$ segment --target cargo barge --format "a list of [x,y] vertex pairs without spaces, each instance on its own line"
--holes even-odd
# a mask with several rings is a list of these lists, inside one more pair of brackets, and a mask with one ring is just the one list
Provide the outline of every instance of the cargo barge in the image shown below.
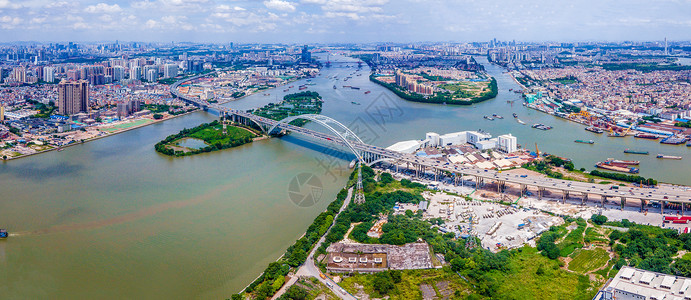
[[634,150],[626,149],[625,148],[624,153],[631,154],[636,154],[647,155],[650,153],[647,151],[640,151]]
[[684,137],[679,137],[671,136],[665,138],[660,141],[661,144],[666,144],[677,145],[685,143],[688,140]]
[[630,173],[635,174],[639,173],[639,169],[634,167],[624,167],[611,164],[607,162],[598,162],[595,166],[602,169],[619,172],[626,173]]
[[656,140],[660,137],[659,136],[654,134],[642,133],[638,133],[633,136],[636,138],[649,139]]
[[592,140],[582,140],[578,139],[580,140],[576,140],[573,142],[579,143],[590,144],[594,144],[594,141]]
[[640,161],[628,160],[620,160],[609,158],[605,161],[605,163],[618,166],[622,166],[639,165],[640,163]]
[[532,127],[537,129],[544,130],[549,130],[553,128],[554,127],[549,126],[539,123],[532,125]]
[[658,154],[657,157],[659,159],[670,159],[681,160],[682,158],[683,157],[677,156],[666,155]]
[[585,130],[588,131],[599,134],[601,134],[605,131],[604,130],[597,127],[591,126],[590,127],[586,127]]

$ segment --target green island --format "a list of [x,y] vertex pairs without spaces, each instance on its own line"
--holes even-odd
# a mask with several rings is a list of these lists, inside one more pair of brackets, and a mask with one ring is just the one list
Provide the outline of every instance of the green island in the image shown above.
[[[220,122],[216,120],[210,123],[205,123],[193,128],[181,130],[179,133],[169,136],[155,145],[155,150],[160,153],[171,156],[184,156],[220,150],[238,146],[251,142],[251,140],[259,135],[248,129],[232,126],[225,126]],[[182,143],[191,143],[196,146],[187,146]]]
[[[248,111],[256,115],[279,121],[287,117],[305,114],[320,114],[322,110],[322,99],[319,93],[310,91],[301,92],[285,95],[282,102],[276,103],[270,103],[259,109]],[[308,121],[300,119],[292,121],[290,124],[298,126],[302,126],[308,122]]]
[[[437,91],[430,95],[424,95],[414,92],[409,91],[393,83],[388,83],[381,80],[382,75],[372,74],[369,78],[371,81],[385,87],[397,95],[397,96],[409,101],[427,103],[462,105],[469,105],[491,99],[496,97],[498,90],[496,79],[491,77],[489,81],[482,82],[462,81],[462,82],[439,84],[437,87],[443,91]],[[426,78],[432,78],[429,76],[421,75]]]
[[[171,156],[185,156],[216,151],[239,146],[250,142],[262,136],[261,129],[255,125],[248,126],[231,122],[227,120],[216,121],[205,123],[190,129],[185,128],[176,134],[168,136],[154,146],[155,150],[160,153]],[[261,108],[251,111],[253,114],[276,120],[280,120],[287,117],[304,114],[321,114],[322,104],[321,96],[317,92],[305,91],[284,96],[284,100],[278,104],[270,103]],[[155,112],[168,111],[171,107],[161,105],[149,107]],[[290,123],[297,126],[302,126],[308,122],[300,119]]]

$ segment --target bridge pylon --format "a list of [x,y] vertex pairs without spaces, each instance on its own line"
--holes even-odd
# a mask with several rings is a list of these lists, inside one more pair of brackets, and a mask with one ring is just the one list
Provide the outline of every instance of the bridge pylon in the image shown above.
[[361,169],[362,171],[362,161],[358,162],[358,179],[356,187],[354,202],[356,204],[361,204],[365,202],[365,198],[363,190],[362,178],[362,174]]

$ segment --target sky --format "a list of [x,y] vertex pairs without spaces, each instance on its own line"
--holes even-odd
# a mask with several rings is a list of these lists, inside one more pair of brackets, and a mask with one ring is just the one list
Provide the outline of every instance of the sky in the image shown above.
[[691,0],[584,0],[580,1],[542,0],[462,0],[454,1],[432,0],[129,0],[112,1],[96,0],[0,0],[0,42],[23,41],[57,42],[72,41],[119,41],[253,43],[330,43],[450,41],[455,42],[487,41],[491,39],[527,41],[627,41],[661,40],[666,37],[672,41],[691,41]]

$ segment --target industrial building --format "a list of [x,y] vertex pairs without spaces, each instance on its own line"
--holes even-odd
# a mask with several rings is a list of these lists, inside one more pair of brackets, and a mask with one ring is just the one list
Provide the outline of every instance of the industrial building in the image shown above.
[[594,300],[655,300],[691,300],[691,278],[683,277],[660,273],[624,266],[619,271],[614,278],[609,280],[593,299]]
[[457,145],[470,144],[479,150],[485,150],[497,148],[507,153],[511,153],[517,151],[517,138],[509,134],[500,136],[499,138],[492,138],[491,134],[485,132],[471,131],[462,131],[460,132],[450,133],[442,135],[432,132],[428,132],[423,140],[412,140],[399,142],[387,148],[387,149],[403,153],[414,153],[421,148],[436,147],[444,147]]
[[327,249],[326,265],[329,272],[377,272],[389,269],[393,270],[416,269],[428,269],[433,267],[428,244],[424,242],[419,242],[411,243],[399,246],[394,245],[345,243],[338,242],[330,245]]

